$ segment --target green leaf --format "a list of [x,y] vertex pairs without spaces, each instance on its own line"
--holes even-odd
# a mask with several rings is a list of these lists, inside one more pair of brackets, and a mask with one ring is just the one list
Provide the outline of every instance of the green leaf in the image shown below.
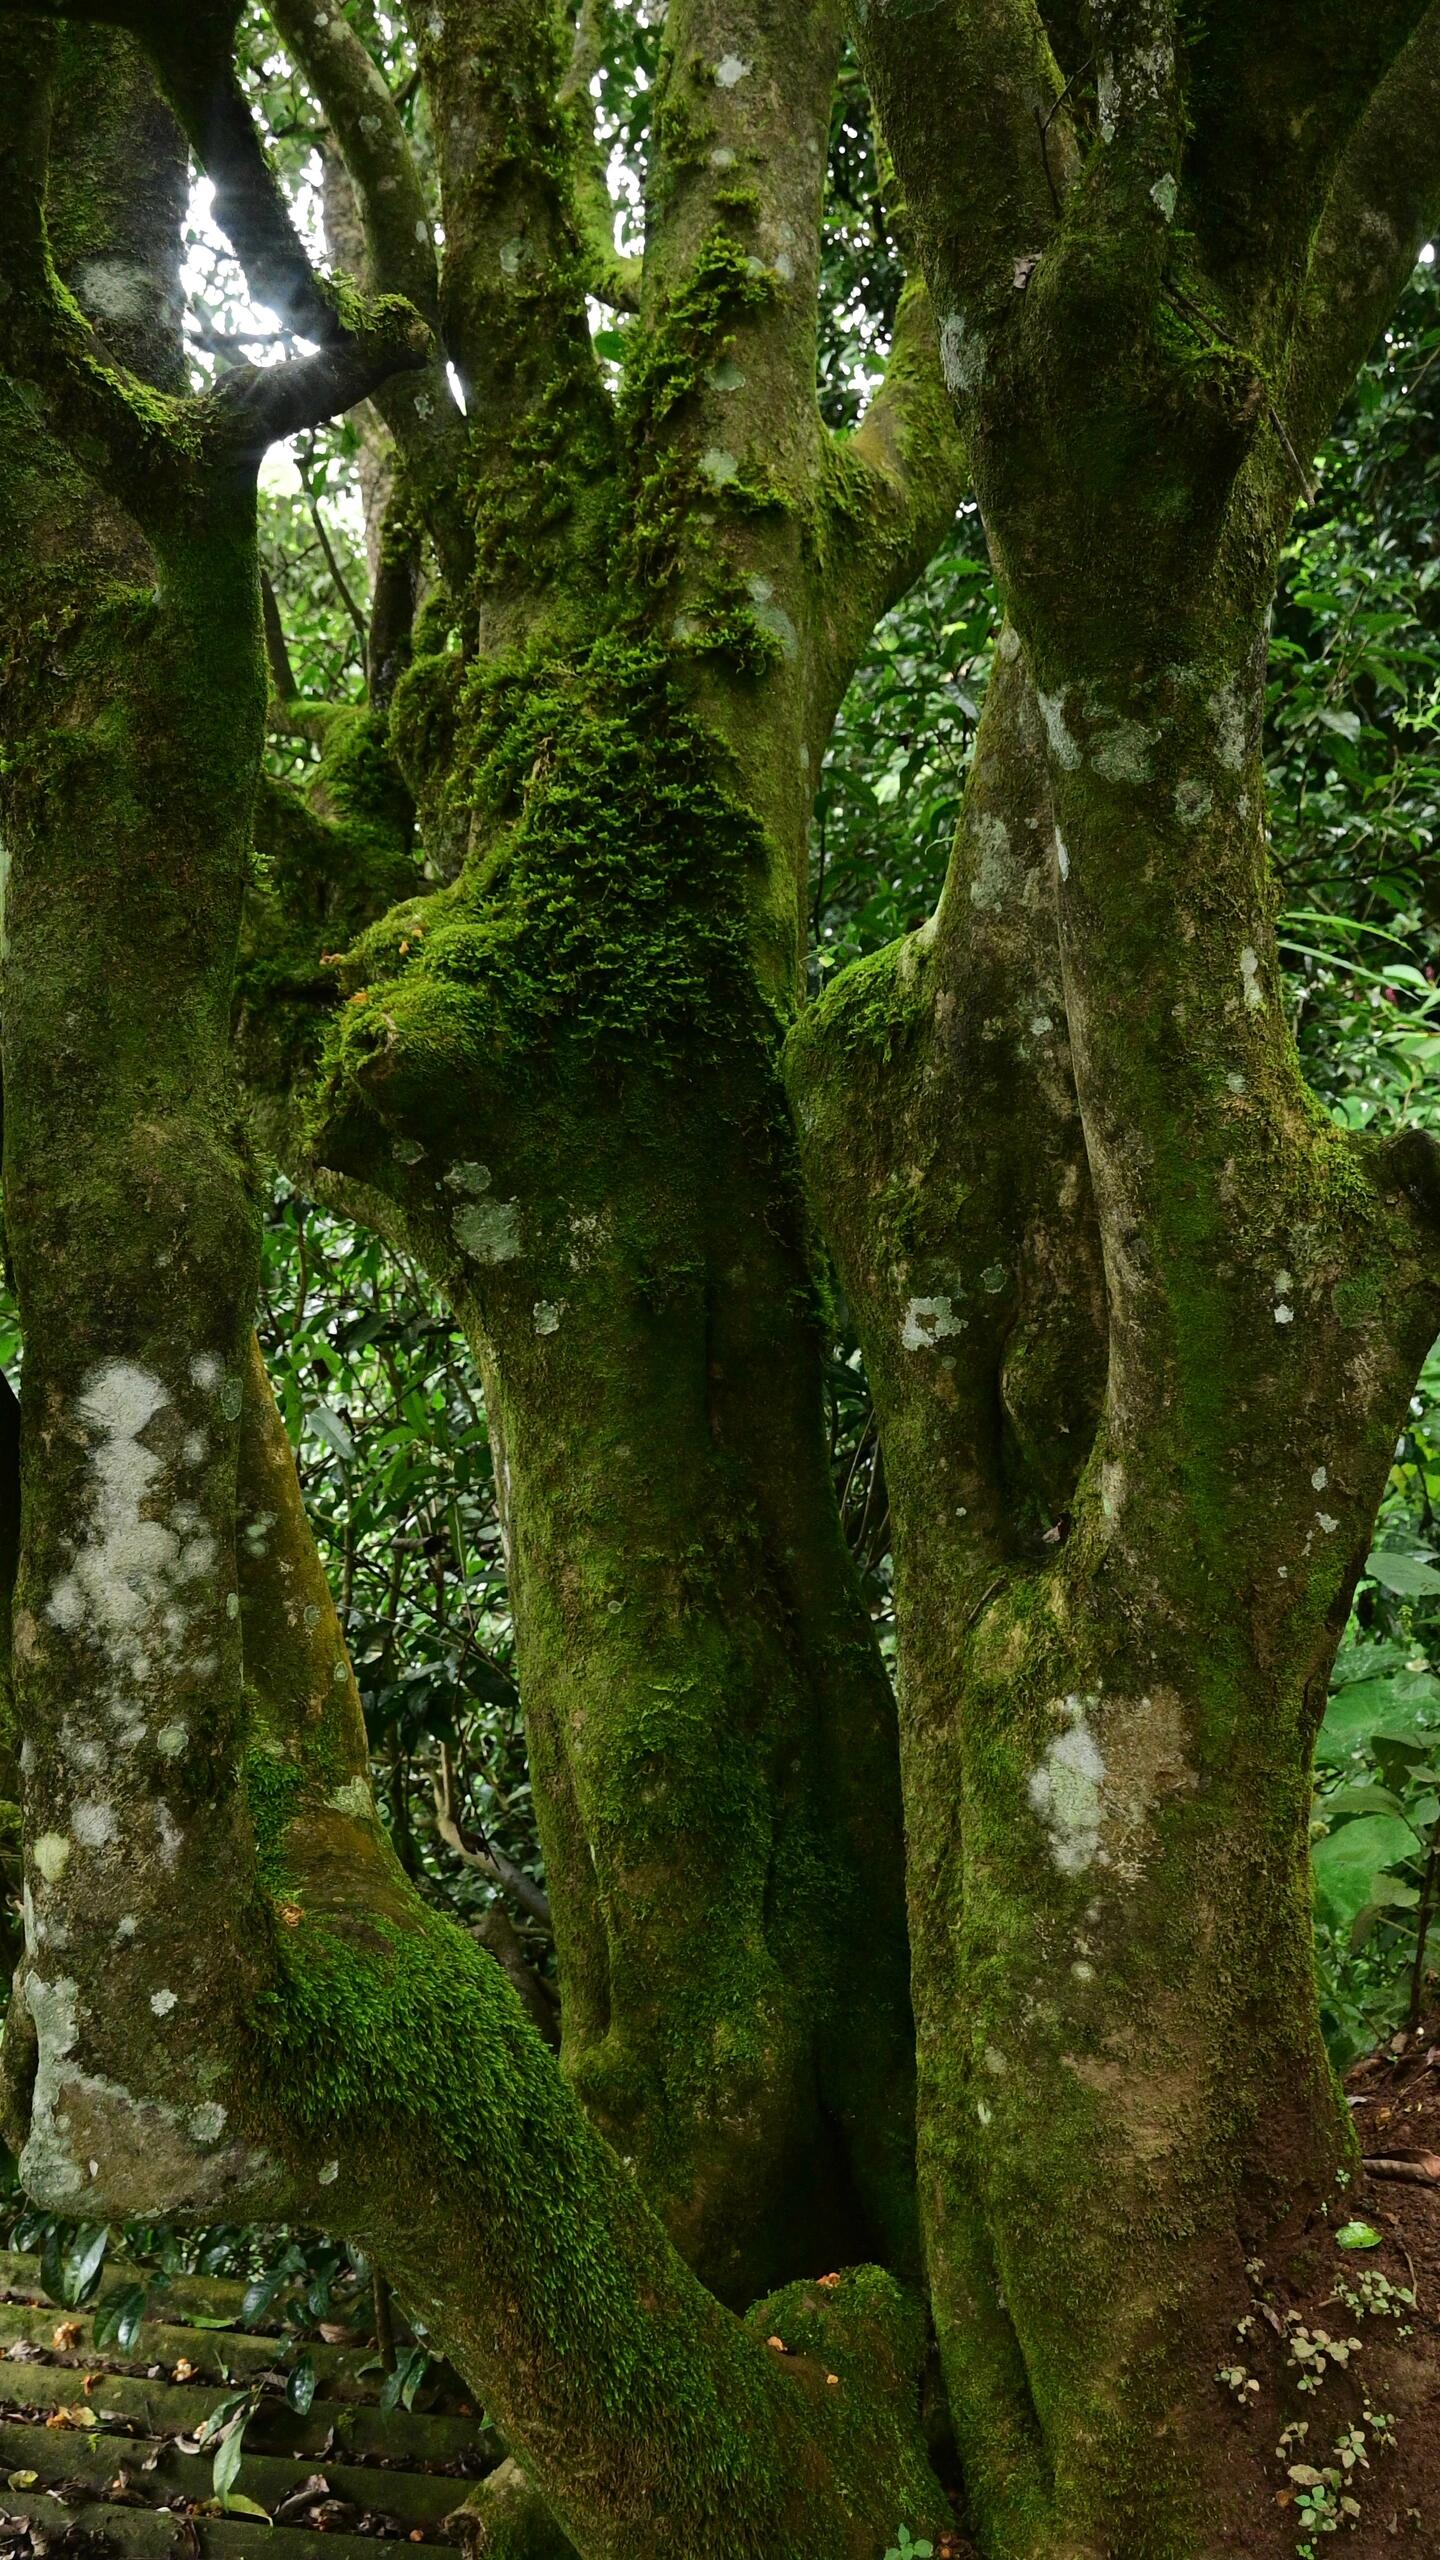
[[[349,1428],[339,1415],[326,1403],[317,1403],[310,1408],[307,1417],[308,1424],[331,1448],[344,1464],[350,1465],[355,1459],[355,1444]],[[1440,1576],[1435,1586],[1440,1590]]]
[[1359,1785],[1343,1788],[1325,1799],[1324,1809],[1332,1830],[1344,1821],[1365,1813],[1393,1813],[1405,1818],[1401,1799],[1386,1786],[1372,1785]]
[[1440,1570],[1417,1556],[1395,1550],[1376,1548],[1367,1557],[1366,1572],[1385,1588],[1398,1596],[1411,1597],[1440,1595]]
[[1384,2235],[1374,2226],[1362,2220],[1350,2220],[1335,2233],[1337,2245],[1348,2250],[1368,2250],[1382,2245]]
[[288,2377],[286,2388],[286,2399],[292,2409],[302,2416],[307,2414],[314,2400],[317,2386],[317,2377],[311,2356],[307,2352],[299,2360]]
[[229,2506],[233,2482],[237,2477],[242,2457],[245,2422],[240,2417],[225,2431],[215,2455],[212,2473],[213,2492],[223,2505]]
[[262,2505],[244,2494],[233,2492],[222,2500],[227,2513],[251,2516],[273,2526],[273,2519]]
[[1398,1816],[1383,1813],[1362,1816],[1313,1844],[1312,1858],[1318,1897],[1328,1916],[1348,1931],[1365,1906],[1374,1900],[1376,1878],[1415,1853],[1415,1836],[1409,1824]]

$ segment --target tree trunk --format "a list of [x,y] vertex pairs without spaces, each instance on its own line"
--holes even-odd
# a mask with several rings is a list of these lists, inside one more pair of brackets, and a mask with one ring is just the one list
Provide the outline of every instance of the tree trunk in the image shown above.
[[904,1777],[919,2065],[921,2205],[930,2288],[969,2490],[989,2548],[1094,2554],[1188,2547],[1235,2456],[1213,2372],[1248,2297],[1245,2261],[1294,2246],[1338,2196],[1355,2144],[1319,2038],[1308,1871],[1310,1755],[1332,1660],[1412,1382],[1440,1314],[1432,1240],[1406,1145],[1377,1150],[1336,1130],[1308,1105],[1289,1049],[1264,898],[1258,630],[1217,661],[1170,660],[1155,689],[1066,685],[1038,704],[1014,638],[1003,640],[950,879],[935,924],[841,980],[791,1037],[790,1070],[807,1162],[856,1312],[876,1397],[896,1534]]

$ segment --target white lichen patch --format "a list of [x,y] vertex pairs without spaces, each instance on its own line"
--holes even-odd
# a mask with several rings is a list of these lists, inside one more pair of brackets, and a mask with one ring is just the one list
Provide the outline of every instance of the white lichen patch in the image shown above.
[[1213,793],[1207,784],[1195,778],[1185,778],[1177,785],[1174,803],[1177,817],[1182,825],[1197,826],[1208,814],[1213,804]]
[[83,1847],[98,1849],[108,1846],[115,1837],[116,1824],[113,1807],[102,1800],[87,1800],[75,1805],[71,1819],[74,1838]]
[[1063,691],[1052,695],[1036,693],[1052,755],[1059,766],[1066,771],[1078,770],[1082,760],[1081,747],[1069,728],[1066,713],[1066,697]]
[[151,1996],[149,2005],[156,2018],[164,2018],[177,2006],[177,1996],[172,1989],[165,1987],[155,1991]]
[[1073,1693],[1055,1702],[1053,1712],[1065,1720],[1028,1780],[1029,1803],[1047,1831],[1053,1863],[1062,1874],[1079,1875],[1095,1864],[1123,1882],[1133,1882],[1144,1869],[1153,1841],[1152,1809],[1157,1798],[1195,1784],[1185,1756],[1183,1715],[1174,1693],[1161,1692],[1130,1698]]
[[520,1252],[519,1203],[483,1198],[456,1210],[451,1223],[457,1242],[466,1253],[481,1263],[493,1265],[517,1258]]
[[1058,829],[1055,833],[1055,851],[1058,876],[1062,883],[1068,881],[1070,874],[1070,858],[1063,838]]
[[1283,1328],[1294,1322],[1294,1311],[1290,1304],[1283,1299],[1275,1303],[1273,1310],[1273,1318],[1276,1325]]
[[750,75],[753,64],[732,52],[724,56],[716,65],[715,82],[718,87],[732,89]]
[[538,1337],[552,1335],[558,1331],[563,1307],[555,1302],[541,1300],[535,1302],[532,1311],[533,1330]]
[[1310,1480],[1313,1488],[1317,1491],[1323,1491],[1327,1486],[1329,1481],[1327,1468],[1323,1464],[1317,1466],[1312,1472]]
[[327,1800],[332,1807],[356,1820],[368,1821],[374,1818],[374,1805],[370,1787],[361,1776],[355,1775],[344,1782],[330,1794]]
[[1090,1867],[1101,1847],[1101,1791],[1107,1764],[1086,1719],[1099,1700],[1075,1693],[1060,1702],[1068,1723],[1054,1739],[1028,1781],[1029,1802],[1049,1834],[1052,1860],[1061,1873],[1078,1874]]
[[1258,1010],[1263,1002],[1263,990],[1260,982],[1258,955],[1252,946],[1247,945],[1241,950],[1240,961],[1243,999],[1247,1009]]
[[57,1884],[63,1874],[71,1853],[71,1843],[67,1836],[54,1832],[46,1832],[36,1839],[31,1850],[32,1862],[46,1883]]
[[317,2173],[318,2183],[325,2186],[335,2183],[339,2174],[339,2160],[331,2160],[323,2165]]
[[702,474],[713,487],[725,486],[737,481],[740,468],[738,458],[725,448],[711,446],[700,455],[699,467]]
[[749,577],[746,582],[752,613],[759,626],[778,642],[785,657],[792,660],[798,656],[800,647],[798,631],[792,618],[773,598],[773,587],[770,579],[757,574]]
[[901,1324],[901,1343],[909,1351],[932,1349],[943,1339],[960,1333],[965,1329],[967,1320],[956,1312],[952,1298],[944,1293],[936,1296],[915,1296],[908,1302]]
[[492,1180],[490,1168],[478,1162],[466,1161],[452,1164],[444,1174],[443,1181],[446,1186],[472,1198],[480,1196],[489,1190]]
[[970,328],[963,312],[953,311],[942,320],[939,340],[942,371],[946,385],[952,396],[962,396],[977,389],[982,381],[985,367],[984,347],[978,333]]
[[1324,1535],[1332,1535],[1339,1529],[1339,1518],[1319,1509],[1315,1515],[1318,1526]]
[[974,864],[969,891],[971,902],[978,907],[990,907],[1001,903],[1011,883],[1010,836],[1004,821],[995,813],[980,811],[971,819],[969,832],[974,850]]
[[[110,1672],[108,1702],[121,1721],[125,1740],[137,1739],[141,1730],[133,1694],[149,1685],[169,1649],[185,1635],[194,1609],[203,1605],[216,1558],[215,1540],[194,1504],[180,1503],[168,1518],[152,1516],[159,1502],[163,1460],[145,1444],[143,1434],[169,1407],[161,1382],[134,1362],[115,1361],[97,1367],[79,1398],[76,1409],[92,1448],[87,1523],[67,1573],[56,1583],[46,1604],[46,1617],[63,1633],[88,1639]],[[190,1364],[193,1382],[207,1389],[221,1381],[220,1363],[203,1353]],[[238,1411],[239,1380],[232,1383]]]
[[1177,182],[1172,174],[1166,173],[1151,186],[1150,195],[1162,218],[1167,224],[1173,220],[1178,194]]
[[227,2120],[227,2110],[218,2101],[206,2101],[193,2109],[188,2120],[190,2134],[201,2145],[211,2145],[219,2139]]
[[190,1362],[190,1376],[193,1384],[203,1392],[213,1392],[218,1385],[222,1374],[222,1364],[213,1354],[199,1354]]
[[177,1862],[183,1836],[167,1805],[160,1801],[154,1808],[156,1829],[161,1858],[167,1866],[173,1867]]

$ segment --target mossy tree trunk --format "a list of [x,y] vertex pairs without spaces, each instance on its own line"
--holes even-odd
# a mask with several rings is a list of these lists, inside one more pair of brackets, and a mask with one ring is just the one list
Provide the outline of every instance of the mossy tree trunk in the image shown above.
[[[230,74],[236,9],[109,0],[100,36],[5,10],[2,470],[33,544],[5,552],[6,1200],[28,1350],[14,1688],[26,1759],[28,1947],[5,2046],[12,2125],[32,2192],[63,2209],[306,2214],[365,2241],[472,2379],[583,2560],[876,2560],[897,2521],[944,2522],[914,2423],[920,2330],[882,2271],[728,2310],[779,2275],[864,2247],[913,2273],[899,1803],[885,1691],[826,1483],[806,1206],[776,1060],[797,996],[808,802],[836,701],[873,622],[943,527],[965,438],[1009,615],[946,895],[930,927],[846,977],[789,1039],[800,1156],[864,1331],[896,1521],[923,2258],[973,2519],[992,2560],[1176,2560],[1203,2547],[1217,2436],[1214,2344],[1241,2297],[1244,2259],[1330,2202],[1349,2149],[1316,2032],[1304,1871],[1309,1741],[1403,1404],[1439,1313],[1430,1153],[1341,1135],[1305,1097],[1279,1003],[1258,750],[1266,610],[1300,467],[1404,277],[1433,202],[1436,10],[1310,11],[1269,38],[1219,4],[1194,55],[1163,4],[855,11],[930,292],[910,291],[886,385],[856,440],[826,437],[814,400],[819,201],[839,26],[828,7],[669,7],[641,268],[592,237],[584,52],[550,9],[443,0],[419,28],[442,192],[444,263],[390,94],[343,15],[272,6],[347,160],[370,263],[364,293],[308,271]],[[482,1365],[503,1473],[526,1706],[566,1997],[563,2074],[488,1959],[420,1906],[375,1819],[354,1684],[250,1334],[255,1215],[227,1024],[263,722],[252,483],[266,441],[367,395],[392,436],[381,712],[331,716],[311,805],[267,788],[255,821],[275,857],[244,924],[240,1055],[274,1137],[307,1148],[310,1172],[411,1247],[448,1292]],[[203,160],[250,278],[319,352],[185,397],[171,312],[177,155],[145,59]],[[636,316],[618,401],[595,369],[583,298],[594,283]],[[442,580],[413,634],[404,618],[422,533]],[[136,291],[121,310],[103,271],[119,237]],[[86,158],[147,182],[86,193]]]
[[[896,1523],[923,2218],[932,2297],[974,2511],[998,2551],[1170,2551],[1199,2546],[1236,2458],[1214,2372],[1249,2297],[1245,2267],[1339,2203],[1354,2141],[1319,2038],[1308,1881],[1310,1758],[1332,1661],[1416,1371],[1440,1319],[1435,1170],[1425,1141],[1361,1139],[1333,1127],[1305,1092],[1282,1006],[1260,757],[1268,606],[1299,479],[1345,367],[1414,255],[1435,199],[1434,146],[1397,111],[1434,97],[1435,13],[1401,12],[1257,70],[1253,38],[1211,25],[1192,55],[1166,9],[1093,9],[1100,133],[1088,150],[1060,98],[1066,74],[1034,15],[992,11],[999,72],[948,41],[922,67],[911,29],[857,11],[857,36],[906,188],[1009,615],[946,894],[933,925],[837,985],[791,1036],[792,1080],[809,1174],[862,1325]],[[1314,140],[1267,197],[1259,139],[1304,96]],[[940,144],[976,116],[990,228]],[[1394,154],[1376,203],[1380,134]]]

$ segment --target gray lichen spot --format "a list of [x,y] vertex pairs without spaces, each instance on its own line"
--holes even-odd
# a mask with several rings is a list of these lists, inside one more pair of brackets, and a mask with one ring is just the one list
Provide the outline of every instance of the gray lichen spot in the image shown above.
[[737,480],[739,475],[739,462],[735,455],[721,447],[709,447],[701,454],[699,465],[701,473],[715,487],[727,485]]
[[1062,883],[1068,881],[1070,874],[1070,859],[1063,837],[1057,828],[1055,835],[1055,847],[1058,875]]
[[115,1836],[115,1819],[112,1807],[102,1800],[91,1800],[76,1804],[72,1817],[72,1827],[75,1839],[81,1846],[98,1849],[108,1846]]
[[76,298],[87,313],[118,325],[143,322],[155,311],[157,300],[156,281],[145,267],[120,258],[97,258],[84,262],[75,273],[74,286]]
[[943,319],[940,330],[940,352],[943,376],[952,396],[965,395],[977,389],[983,379],[985,364],[984,344],[978,333],[970,328],[963,312],[953,311]]
[[773,601],[773,587],[769,578],[756,574],[747,578],[746,585],[754,617],[758,624],[778,641],[786,658],[793,660],[799,655],[799,636],[793,620],[784,609]]
[[167,1987],[156,1990],[151,1996],[149,2005],[156,2018],[162,2018],[169,2014],[177,2005],[177,1996],[172,1989]]
[[327,1800],[332,1807],[356,1820],[368,1821],[374,1818],[374,1806],[370,1788],[362,1777],[354,1775],[333,1791]]
[[158,1750],[167,1758],[178,1758],[183,1754],[188,1740],[188,1728],[184,1722],[174,1722],[162,1727],[156,1737]]
[[193,2109],[188,2120],[190,2133],[197,2142],[203,2145],[211,2145],[219,2139],[227,2120],[227,2110],[218,2101],[207,2101]]
[[1187,826],[1199,825],[1213,805],[1213,793],[1205,783],[1192,777],[1181,780],[1175,792],[1175,807],[1177,816],[1181,823]]
[[951,1295],[915,1296],[908,1303],[901,1323],[901,1340],[903,1347],[912,1352],[935,1348],[940,1340],[958,1334],[966,1329],[967,1320],[956,1312]]
[[971,903],[980,907],[994,906],[1000,902],[1011,884],[1010,837],[1005,823],[994,812],[980,812],[972,819],[970,832],[975,851],[975,863],[969,890]]
[[716,85],[726,88],[734,88],[749,75],[753,65],[732,52],[723,57],[716,66],[715,77]]
[[1094,769],[1106,780],[1138,785],[1149,781],[1152,769],[1148,752],[1158,734],[1134,721],[1122,718],[1115,721],[1095,743],[1091,759]]
[[1241,950],[1240,961],[1243,995],[1246,1008],[1257,1011],[1263,1003],[1263,990],[1260,983],[1258,955],[1252,946],[1247,945]]
[[242,1407],[243,1397],[242,1384],[238,1376],[226,1376],[220,1391],[220,1403],[222,1412],[228,1420],[238,1419]]
[[1210,697],[1207,707],[1215,728],[1217,753],[1220,763],[1229,770],[1238,772],[1244,764],[1246,749],[1246,718],[1244,702],[1235,686],[1224,686]]
[[339,2159],[329,2161],[321,2167],[317,2174],[318,2183],[325,2186],[335,2183],[339,2174]]
[[729,356],[724,356],[709,371],[708,379],[711,387],[721,393],[732,393],[744,388],[747,377],[737,362]]
[[517,1258],[520,1252],[519,1203],[489,1199],[477,1201],[456,1211],[452,1219],[452,1229],[461,1248],[478,1262],[493,1265]]
[[551,1335],[558,1331],[561,1318],[561,1307],[553,1302],[541,1300],[534,1303],[532,1312],[533,1330],[537,1336]]
[[1167,172],[1151,186],[1150,193],[1151,197],[1166,224],[1173,220],[1178,192],[1176,178]]
[[489,1190],[492,1180],[491,1170],[482,1163],[463,1161],[450,1165],[443,1177],[445,1185],[469,1197],[477,1197]]

